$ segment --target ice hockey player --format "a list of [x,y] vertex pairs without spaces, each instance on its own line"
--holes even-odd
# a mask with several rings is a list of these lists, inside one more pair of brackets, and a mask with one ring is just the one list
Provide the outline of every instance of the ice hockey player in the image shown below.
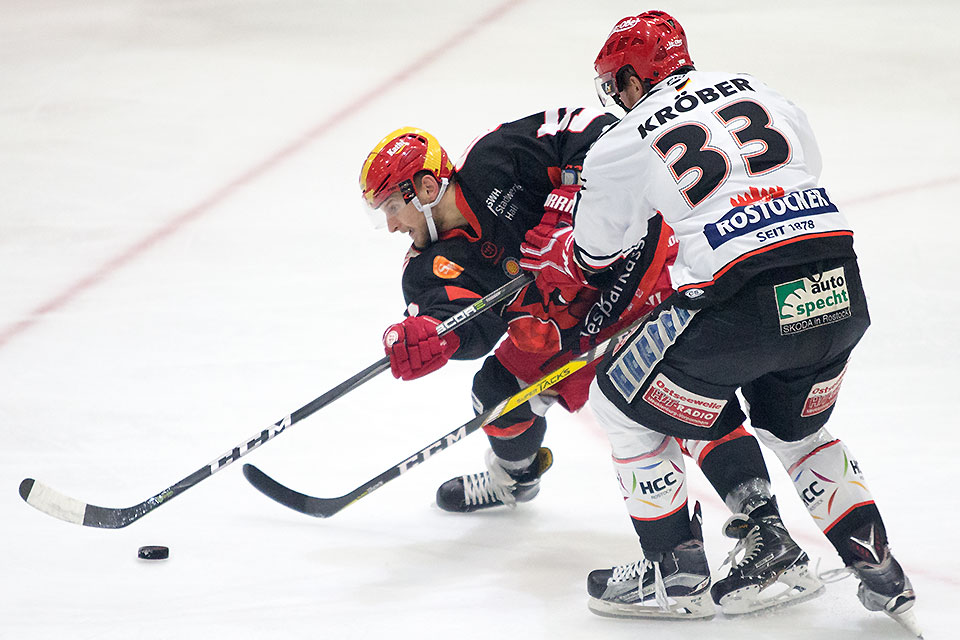
[[[499,313],[490,311],[454,333],[438,337],[435,326],[441,321],[518,274],[521,238],[532,229],[546,235],[569,219],[569,207],[584,155],[603,130],[617,121],[612,115],[589,109],[560,109],[536,114],[500,126],[474,141],[455,170],[437,139],[424,131],[407,127],[393,132],[377,143],[364,162],[359,181],[367,204],[392,232],[408,233],[414,242],[406,257],[402,281],[408,317],[386,329],[384,341],[394,375],[407,381],[439,369],[449,358],[474,359],[486,354],[507,331],[507,335],[473,379],[473,399],[478,413],[557,368],[594,339],[602,339],[651,310],[671,293],[667,268],[676,256],[672,231],[653,219],[646,238],[610,271],[601,293],[581,283],[545,298],[531,285]],[[542,445],[546,428],[545,410],[555,402],[574,412],[584,405],[594,373],[592,366],[559,383],[550,397],[539,397],[495,421],[486,430],[491,446],[486,471],[454,478],[438,488],[437,503],[444,510],[462,512],[528,501],[538,493],[540,478],[553,459]],[[780,522],[763,459],[756,439],[740,427],[711,442],[689,440],[671,443],[693,457],[731,510]],[[796,588],[772,600],[756,596],[740,608],[746,612],[813,596],[822,586],[809,573],[807,555],[779,527],[763,535],[777,540],[767,548],[777,554],[768,570],[737,579],[731,590],[757,590],[777,581],[782,573],[795,574]],[[667,476],[668,485],[686,484],[678,474]],[[687,510],[685,499],[674,504],[668,511]],[[662,492],[658,483],[649,491]]]
[[[866,609],[885,612],[919,635],[913,611],[915,592],[889,547],[886,530],[855,456],[824,428],[837,399],[850,353],[870,324],[849,224],[819,180],[822,159],[806,117],[801,110],[751,75],[694,70],[683,28],[665,12],[651,11],[617,21],[595,61],[600,100],[618,102],[628,113],[595,143],[584,162],[583,187],[576,197],[573,228],[529,235],[521,266],[538,271],[537,284],[545,291],[585,284],[619,263],[647,234],[647,221],[662,216],[678,236],[679,254],[670,272],[676,293],[653,312],[643,328],[602,363],[590,394],[591,407],[607,430],[621,476],[634,476],[640,484],[664,482],[663,468],[683,468],[684,462],[674,438],[716,439],[741,426],[744,416],[734,391],[741,389],[757,436],[779,456],[811,515],[859,582],[858,596]],[[671,490],[640,502],[624,490],[646,560],[593,573],[587,578],[591,605],[596,611],[641,616],[697,612],[710,579],[704,548],[685,510],[668,513],[667,505],[682,502],[686,484],[676,484]],[[725,533],[741,540],[747,552],[743,565],[713,587],[713,598],[723,605],[740,572],[746,580],[770,546],[779,544],[779,525],[749,512],[730,518]]]

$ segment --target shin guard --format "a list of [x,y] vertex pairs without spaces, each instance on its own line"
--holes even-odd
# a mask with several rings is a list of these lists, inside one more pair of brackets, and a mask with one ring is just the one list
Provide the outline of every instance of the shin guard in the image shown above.
[[687,486],[684,461],[680,446],[676,439],[656,432],[630,419],[605,397],[594,380],[591,390],[591,408],[606,431],[611,445],[614,466],[627,509],[639,537],[645,556],[651,558],[670,550],[693,537],[687,505]]
[[687,487],[683,458],[677,441],[670,437],[664,437],[660,446],[655,450],[639,456],[624,459],[614,457],[613,462],[627,509],[646,555],[650,557],[668,550],[691,537],[690,523],[687,507]]
[[848,560],[840,541],[868,521],[876,522],[882,528],[876,507],[858,463],[842,441],[834,438],[824,429],[796,442],[786,442],[778,439],[762,429],[757,429],[757,434],[761,441],[774,450],[787,470],[808,511],[818,526],[837,548],[844,560]]

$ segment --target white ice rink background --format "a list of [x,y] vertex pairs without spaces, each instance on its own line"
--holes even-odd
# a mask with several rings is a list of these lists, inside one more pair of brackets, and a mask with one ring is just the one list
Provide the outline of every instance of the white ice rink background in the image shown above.
[[[236,463],[123,530],[94,530],[55,520],[23,504],[16,491],[21,478],[34,477],[74,497],[119,508],[144,500],[381,357],[380,334],[404,311],[398,275],[408,239],[373,230],[361,214],[356,178],[365,153],[386,133],[404,124],[430,129],[456,157],[476,134],[497,123],[556,106],[596,105],[591,61],[615,20],[648,8],[666,8],[684,24],[699,68],[752,72],[806,108],[822,145],[825,183],[854,224],[874,324],[855,353],[830,429],[856,452],[886,520],[894,549],[914,581],[925,638],[954,638],[960,569],[956,488],[957,270],[960,110],[960,5],[951,1],[661,2],[520,0],[489,2],[246,0],[6,0],[0,8],[0,639],[502,638],[909,638],[893,621],[860,607],[853,578],[833,585],[817,600],[761,617],[678,623],[602,619],[586,611],[585,577],[589,570],[636,559],[640,554],[613,477],[606,440],[587,410],[573,416],[551,412],[547,441],[557,459],[537,500],[515,511],[456,517],[433,506],[434,488],[449,477],[482,469],[483,435],[474,435],[328,520],[313,520],[269,501],[247,485]],[[333,497],[352,489],[472,417],[468,390],[477,363],[456,363],[421,381],[403,384],[384,374],[243,458],[304,492]],[[823,570],[840,563],[804,510],[781,466],[768,457],[786,523]],[[719,535],[726,509],[690,464],[691,495],[704,503],[707,551],[716,575],[731,543]],[[167,562],[139,562],[135,550],[149,543],[172,548]]]

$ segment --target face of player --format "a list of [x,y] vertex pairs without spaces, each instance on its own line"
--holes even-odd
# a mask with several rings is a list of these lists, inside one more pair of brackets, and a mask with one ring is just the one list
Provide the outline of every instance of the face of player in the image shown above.
[[425,249],[430,243],[430,236],[424,216],[415,206],[412,202],[405,203],[401,194],[398,190],[390,196],[380,207],[380,211],[384,214],[388,230],[392,233],[396,232],[407,233],[417,249]]

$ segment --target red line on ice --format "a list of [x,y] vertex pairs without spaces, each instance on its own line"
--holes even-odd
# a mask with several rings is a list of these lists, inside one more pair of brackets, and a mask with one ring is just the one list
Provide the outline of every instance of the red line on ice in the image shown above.
[[376,87],[356,98],[323,121],[268,157],[217,189],[199,203],[181,212],[130,246],[91,271],[31,311],[22,319],[0,330],[0,348],[6,346],[10,340],[39,323],[45,315],[64,307],[84,292],[96,286],[164,240],[174,235],[191,222],[210,212],[218,205],[229,199],[235,192],[261,178],[310,145],[367,104],[383,98],[392,86],[399,85],[418,69],[430,64],[503,16],[525,0],[507,0],[416,59],[384,81],[376,83]]

